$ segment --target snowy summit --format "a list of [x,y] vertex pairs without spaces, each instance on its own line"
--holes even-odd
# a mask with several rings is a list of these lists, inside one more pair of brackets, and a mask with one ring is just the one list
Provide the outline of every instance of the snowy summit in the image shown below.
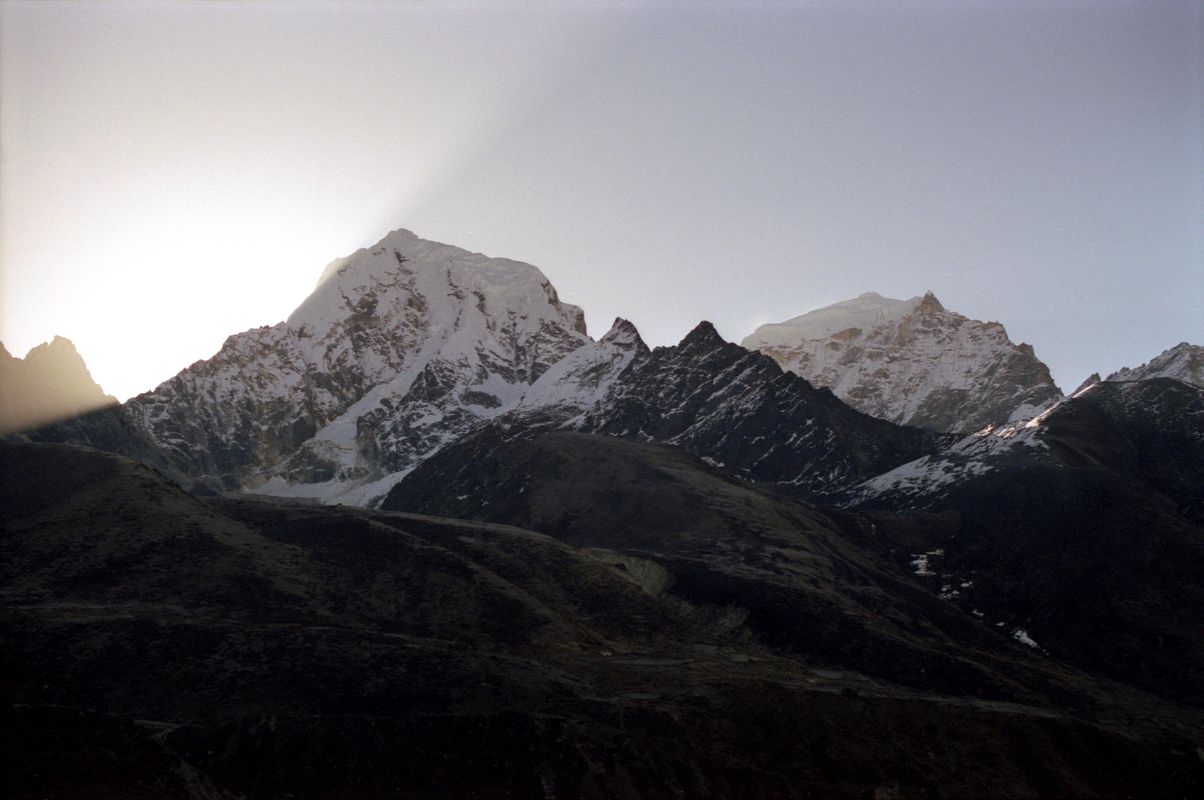
[[581,308],[561,302],[547,278],[533,265],[473,253],[397,230],[376,244],[328,265],[315,290],[285,322],[231,336],[213,358],[196,363],[154,390],[131,400],[126,409],[155,444],[173,453],[188,475],[212,487],[362,504],[384,494],[409,468],[480,421],[510,409],[549,368],[589,341]]
[[1030,416],[1061,396],[1045,364],[1038,360],[1029,344],[1013,344],[1000,323],[973,320],[944,308],[932,292],[906,300],[891,299],[872,292],[778,323],[761,326],[742,342],[744,347],[766,353],[787,369],[832,392],[860,411],[891,421],[942,431],[967,433],[995,423]]

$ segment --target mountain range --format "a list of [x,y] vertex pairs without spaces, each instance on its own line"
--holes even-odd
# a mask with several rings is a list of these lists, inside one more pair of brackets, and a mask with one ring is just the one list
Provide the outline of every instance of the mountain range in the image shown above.
[[[705,323],[675,347],[649,351],[632,324],[620,319],[597,343],[588,338],[581,309],[561,302],[549,280],[534,266],[475,254],[399,231],[327,267],[312,295],[285,322],[231,336],[214,357],[194,364],[160,386],[116,408],[38,436],[90,444],[144,459],[187,486],[372,505],[425,458],[484,423],[501,418],[675,443],[718,461],[739,474],[817,497],[920,456],[940,437],[897,428],[900,423],[938,432],[972,432],[992,423],[1030,417],[1062,396],[1029,346],[1012,344],[999,324],[977,322],[945,310],[932,294],[899,302],[869,294],[755,332],[743,345],[767,354],[799,382],[721,338]],[[852,415],[838,398],[894,427]]]
[[10,763],[20,797],[83,791],[187,797],[568,796],[1191,796],[1204,787],[1204,491],[1204,348],[1186,344],[1064,396],[1030,346],[1012,344],[1002,326],[948,312],[931,293],[902,302],[870,293],[757,331],[737,346],[702,321],[675,346],[648,348],[631,322],[619,318],[597,342],[539,269],[395,232],[327,268],[312,295],[284,322],[231,336],[218,352],[143,395],[0,440],[5,561],[0,580],[10,672]]

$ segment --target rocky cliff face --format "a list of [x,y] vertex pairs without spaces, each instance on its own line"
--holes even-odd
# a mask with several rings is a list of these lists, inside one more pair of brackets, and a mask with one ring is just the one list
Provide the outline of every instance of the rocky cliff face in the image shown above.
[[1108,381],[1127,381],[1144,380],[1157,377],[1171,378],[1200,387],[1204,387],[1204,347],[1183,342],[1160,354],[1146,363],[1136,368],[1124,368],[1108,376]]
[[0,435],[25,430],[115,404],[116,400],[107,394],[95,383],[83,360],[70,340],[57,336],[51,341],[32,348],[24,359],[14,357],[0,344]]
[[154,390],[128,401],[123,412],[188,475],[212,487],[358,503],[383,493],[409,467],[474,425],[514,404],[534,381],[567,355],[588,342],[581,309],[561,302],[543,274],[532,265],[475,254],[398,230],[375,245],[329,265],[312,295],[285,322],[231,336],[213,358],[194,364]]
[[931,292],[904,302],[869,293],[781,323],[761,326],[741,344],[769,355],[784,368],[828,389],[860,411],[900,424],[915,425],[934,430],[967,433],[989,425],[1034,414],[1061,395],[1048,370],[1028,344],[1012,344],[1001,324],[973,320],[946,310]]

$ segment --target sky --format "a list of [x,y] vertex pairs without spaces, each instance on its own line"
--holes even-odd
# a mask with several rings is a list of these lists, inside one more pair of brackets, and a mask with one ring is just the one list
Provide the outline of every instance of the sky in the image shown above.
[[322,2],[0,2],[0,339],[15,356],[58,334],[73,340],[102,388],[123,400],[214,354],[229,334],[283,320],[314,287],[325,265],[404,226],[422,237],[536,264],[567,301],[584,307],[592,336],[602,336],[616,315],[632,320],[650,345],[674,344],[703,318],[737,342],[757,327],[869,291],[904,299],[932,289],[948,309],[1005,325],[1013,341],[1031,343],[1066,391],[1090,374],[1139,364],[1182,340],[1204,345],[1204,2],[1027,0],[648,3]]

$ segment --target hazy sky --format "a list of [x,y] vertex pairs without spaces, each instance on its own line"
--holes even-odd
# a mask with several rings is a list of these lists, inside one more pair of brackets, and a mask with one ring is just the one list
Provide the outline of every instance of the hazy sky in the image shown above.
[[800,2],[796,3],[246,3],[0,2],[0,339],[17,355],[58,333],[73,339],[104,389],[123,398],[152,387],[193,361],[213,355],[228,334],[284,319],[313,287],[325,264],[403,226],[426,238],[539,265],[565,299],[583,307],[595,338],[620,314],[634,321],[651,345],[674,343],[704,317],[737,342],[755,327],[871,290],[904,299],[931,288],[951,310],[1004,323],[1014,340],[1031,342],[1066,391],[1091,372],[1138,364],[1183,339],[1204,345],[1204,123],[1201,108],[1204,43],[1202,2],[946,2]]

